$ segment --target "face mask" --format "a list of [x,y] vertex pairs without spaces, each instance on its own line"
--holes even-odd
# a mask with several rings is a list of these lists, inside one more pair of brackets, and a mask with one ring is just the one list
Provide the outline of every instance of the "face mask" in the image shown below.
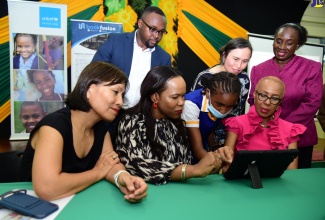
[[221,119],[223,119],[225,117],[230,113],[232,109],[231,109],[227,112],[224,114],[221,113],[216,109],[212,106],[211,101],[209,98],[209,104],[208,109],[212,115],[213,114],[216,118]]

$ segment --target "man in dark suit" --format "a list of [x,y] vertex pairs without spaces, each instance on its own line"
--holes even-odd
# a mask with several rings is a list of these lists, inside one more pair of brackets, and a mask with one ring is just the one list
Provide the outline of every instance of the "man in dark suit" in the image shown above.
[[138,21],[138,29],[131,33],[114,33],[110,34],[108,39],[98,49],[92,61],[103,61],[114,64],[123,71],[129,78],[129,87],[125,95],[123,107],[125,109],[132,107],[140,100],[140,87],[143,80],[149,70],[154,67],[164,65],[171,66],[171,56],[158,45],[164,34],[167,34],[166,27],[166,17],[164,13],[160,8],[153,6],[149,6],[144,11],[141,17]]

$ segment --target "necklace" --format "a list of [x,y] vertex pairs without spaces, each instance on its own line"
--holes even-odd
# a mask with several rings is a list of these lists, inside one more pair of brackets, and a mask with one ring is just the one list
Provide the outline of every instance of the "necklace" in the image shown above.
[[262,124],[262,122],[258,123],[264,128],[267,128],[269,126]]

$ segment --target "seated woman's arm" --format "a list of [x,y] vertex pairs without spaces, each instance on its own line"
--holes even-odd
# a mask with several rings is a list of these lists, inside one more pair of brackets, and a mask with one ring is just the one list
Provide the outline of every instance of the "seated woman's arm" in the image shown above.
[[[181,180],[181,172],[183,164],[190,164],[191,158],[190,149],[184,148],[183,150],[177,149],[170,152],[162,152],[166,155],[166,153],[175,153],[175,155],[167,155],[173,159],[158,160],[152,151],[149,140],[147,139],[146,132],[146,128],[142,120],[140,124],[135,115],[133,119],[128,117],[121,120],[119,124],[116,145],[116,150],[118,153],[122,162],[131,174],[142,177],[146,181],[157,185],[166,183],[170,181],[177,181]],[[205,176],[210,173],[212,169],[216,166],[216,160],[212,152],[199,164],[195,166],[187,165],[188,166],[186,170],[187,178],[194,177]],[[178,145],[173,147],[179,147]],[[195,167],[198,170],[194,170]]]
[[[60,133],[56,129],[46,126],[42,126],[35,134],[32,138],[32,146],[34,146],[35,151],[32,174],[33,184],[36,194],[40,197],[47,200],[53,200],[72,195],[81,191],[98,181],[105,178],[114,184],[114,174],[116,174],[118,170],[125,170],[124,166],[120,163],[118,158],[112,158],[118,155],[113,150],[111,140],[108,133],[105,137],[102,153],[95,166],[90,170],[78,173],[70,173],[62,172],[62,165],[63,139]],[[147,184],[140,178],[132,176],[124,172],[117,180],[120,186],[120,190],[125,194],[124,198],[131,202],[137,202],[146,196]],[[47,141],[51,139],[51,144]]]
[[121,161],[125,166],[128,172],[129,172],[133,175],[138,176],[142,178],[147,182],[159,185],[160,184],[165,184],[170,180],[170,176],[173,169],[182,163],[170,162],[165,162],[150,158],[147,156],[151,153],[147,153],[143,151],[151,151],[147,147],[142,144],[144,143],[137,138],[141,139],[140,135],[134,135],[121,131],[123,135],[123,142],[118,142],[117,145],[116,150],[118,153]]
[[[119,161],[117,160],[113,160],[112,157],[115,152],[105,152],[105,154],[101,156],[100,161],[93,169],[79,173],[66,173],[62,172],[62,157],[64,142],[60,133],[54,128],[47,126],[43,126],[33,135],[31,144],[35,150],[32,171],[33,186],[37,195],[42,198],[48,200],[53,200],[72,195],[88,187],[94,183],[104,178],[107,174]],[[51,140],[50,144],[48,140]]]
[[[156,185],[165,184],[171,181],[182,181],[181,177],[183,165],[181,162],[173,162],[161,161],[153,159],[148,158],[147,155],[144,155],[140,145],[138,150],[129,143],[119,143],[119,144],[116,150],[119,154],[122,161],[129,172],[134,175],[142,177],[145,181]],[[216,161],[217,156],[212,152],[208,152],[198,163],[194,165],[186,164],[185,179],[196,177],[203,177],[211,173],[217,166],[220,170],[221,165],[221,161]],[[137,144],[142,142],[134,139],[130,141]],[[131,136],[125,135],[125,140],[130,140]]]
[[123,164],[121,163],[117,153],[113,149],[112,142],[109,133],[107,132],[104,142],[102,155],[97,162],[96,166],[106,162],[100,160],[107,155],[109,160],[113,159],[117,162],[107,174],[106,176],[106,180],[116,185],[121,191],[124,195],[124,198],[130,202],[138,202],[142,200],[146,196],[146,192],[148,187],[146,183],[145,183],[143,179],[136,176],[130,175],[126,170]]
[[[186,164],[186,167],[182,167],[185,165],[183,164],[178,166],[172,171],[171,176],[171,180],[174,181],[184,181],[191,178],[204,177],[212,173],[217,173],[220,169],[222,164],[222,160],[218,159],[220,157],[218,151],[213,151],[215,152],[207,152],[207,153],[198,163],[194,165]],[[184,175],[182,175],[182,172],[184,172]]]

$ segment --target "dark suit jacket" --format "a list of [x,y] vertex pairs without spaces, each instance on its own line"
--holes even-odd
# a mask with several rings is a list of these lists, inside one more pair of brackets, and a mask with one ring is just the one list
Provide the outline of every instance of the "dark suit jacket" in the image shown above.
[[[127,76],[129,76],[131,68],[134,42],[135,32],[129,33],[111,33],[108,38],[98,49],[91,62],[98,61],[103,61],[114,64],[123,71],[124,71]],[[151,63],[151,68],[158,66],[171,66],[171,56],[159,46],[155,46],[155,50],[152,54]]]
[[[18,54],[14,56],[13,59],[13,68],[15,69],[19,69],[19,63],[20,55]],[[31,69],[39,69],[38,64],[38,56],[36,55],[32,63]]]

